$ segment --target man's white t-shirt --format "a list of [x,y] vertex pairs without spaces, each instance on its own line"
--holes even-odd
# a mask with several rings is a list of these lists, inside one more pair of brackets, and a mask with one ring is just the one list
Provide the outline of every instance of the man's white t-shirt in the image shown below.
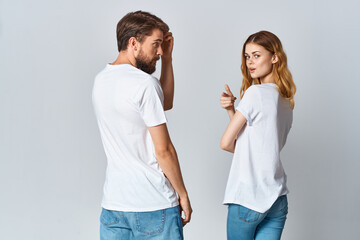
[[272,83],[253,85],[247,89],[236,110],[241,112],[248,121],[238,135],[225,194],[224,204],[238,204],[258,212],[263,213],[269,209],[279,196],[287,194],[286,177],[280,158],[280,152],[285,144],[288,134],[292,125],[293,116],[293,112],[289,101],[281,97],[277,89],[277,85]]
[[102,207],[109,210],[138,212],[147,211],[153,211],[173,207],[178,205],[177,195],[168,180],[163,173],[156,159],[154,146],[147,127],[156,126],[167,122],[163,107],[163,93],[159,81],[154,77],[128,64],[114,65],[109,64],[96,76],[93,89],[93,104],[107,160],[107,166]]

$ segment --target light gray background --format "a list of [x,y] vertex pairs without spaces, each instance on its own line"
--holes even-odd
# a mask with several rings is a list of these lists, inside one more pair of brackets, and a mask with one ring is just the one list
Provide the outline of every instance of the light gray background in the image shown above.
[[180,159],[183,173],[194,211],[192,221],[184,230],[186,239],[224,240],[226,235],[226,220],[227,208],[221,205],[232,155],[219,149],[219,140],[228,122],[227,114],[220,108],[219,97],[226,82],[238,97],[241,80],[240,65],[242,45],[248,35],[264,29],[274,32],[282,41],[289,60],[289,65],[298,88],[293,127],[281,156],[288,175],[289,195],[289,213],[283,239],[299,240],[310,239],[356,239],[360,236],[359,204],[360,200],[359,113],[358,105],[360,40],[358,11],[360,4],[355,1],[265,1],[168,1],[140,0],[136,1],[2,0],[0,4],[0,189],[0,238],[9,240],[22,239],[31,240],[98,239],[100,206],[106,162],[91,103],[91,92],[94,76],[117,57],[115,30],[118,20],[127,12],[140,9],[152,12],[168,23],[175,37],[175,46],[173,54],[176,85],[174,109],[167,113],[169,130]]

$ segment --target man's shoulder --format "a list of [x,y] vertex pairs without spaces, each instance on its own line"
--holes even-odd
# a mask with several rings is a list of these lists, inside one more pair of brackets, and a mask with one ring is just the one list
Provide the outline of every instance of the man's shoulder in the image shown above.
[[155,83],[159,81],[154,77],[131,65],[127,64],[112,65],[108,64],[107,66],[96,75],[95,80],[98,79],[104,79],[102,78],[118,80],[123,79],[127,82],[129,82],[141,84],[150,80],[150,81]]
[[159,80],[155,77],[137,68],[130,65],[128,65],[128,66],[124,68],[118,73],[124,77],[130,78],[142,85],[157,85],[159,84]]
[[126,86],[130,88],[137,89],[138,92],[144,92],[148,89],[156,89],[156,91],[160,92],[162,91],[160,81],[156,77],[141,70],[129,64],[125,64],[115,65],[108,64],[105,68],[96,75],[95,80],[95,85],[101,84],[99,85],[105,84],[109,86],[114,84],[118,86],[124,87]]

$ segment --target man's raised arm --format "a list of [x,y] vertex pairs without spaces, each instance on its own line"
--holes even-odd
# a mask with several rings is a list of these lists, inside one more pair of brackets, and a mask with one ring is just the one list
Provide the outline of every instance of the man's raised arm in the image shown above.
[[172,53],[174,41],[174,39],[171,32],[167,32],[164,37],[164,39],[162,45],[163,55],[162,53],[161,60],[162,63],[160,81],[161,85],[164,95],[164,111],[169,110],[173,107],[174,89],[174,78],[172,62]]

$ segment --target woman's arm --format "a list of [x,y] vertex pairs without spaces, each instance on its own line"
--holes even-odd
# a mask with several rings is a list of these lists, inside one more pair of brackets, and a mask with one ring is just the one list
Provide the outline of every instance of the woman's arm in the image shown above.
[[231,109],[227,109],[227,112],[229,116],[230,120],[232,119],[235,113],[235,110],[233,106]]
[[244,126],[247,121],[247,120],[240,111],[236,111],[233,115],[230,122],[221,139],[221,141],[220,145],[223,150],[228,151],[233,153],[235,149],[235,145],[237,137],[240,131]]

